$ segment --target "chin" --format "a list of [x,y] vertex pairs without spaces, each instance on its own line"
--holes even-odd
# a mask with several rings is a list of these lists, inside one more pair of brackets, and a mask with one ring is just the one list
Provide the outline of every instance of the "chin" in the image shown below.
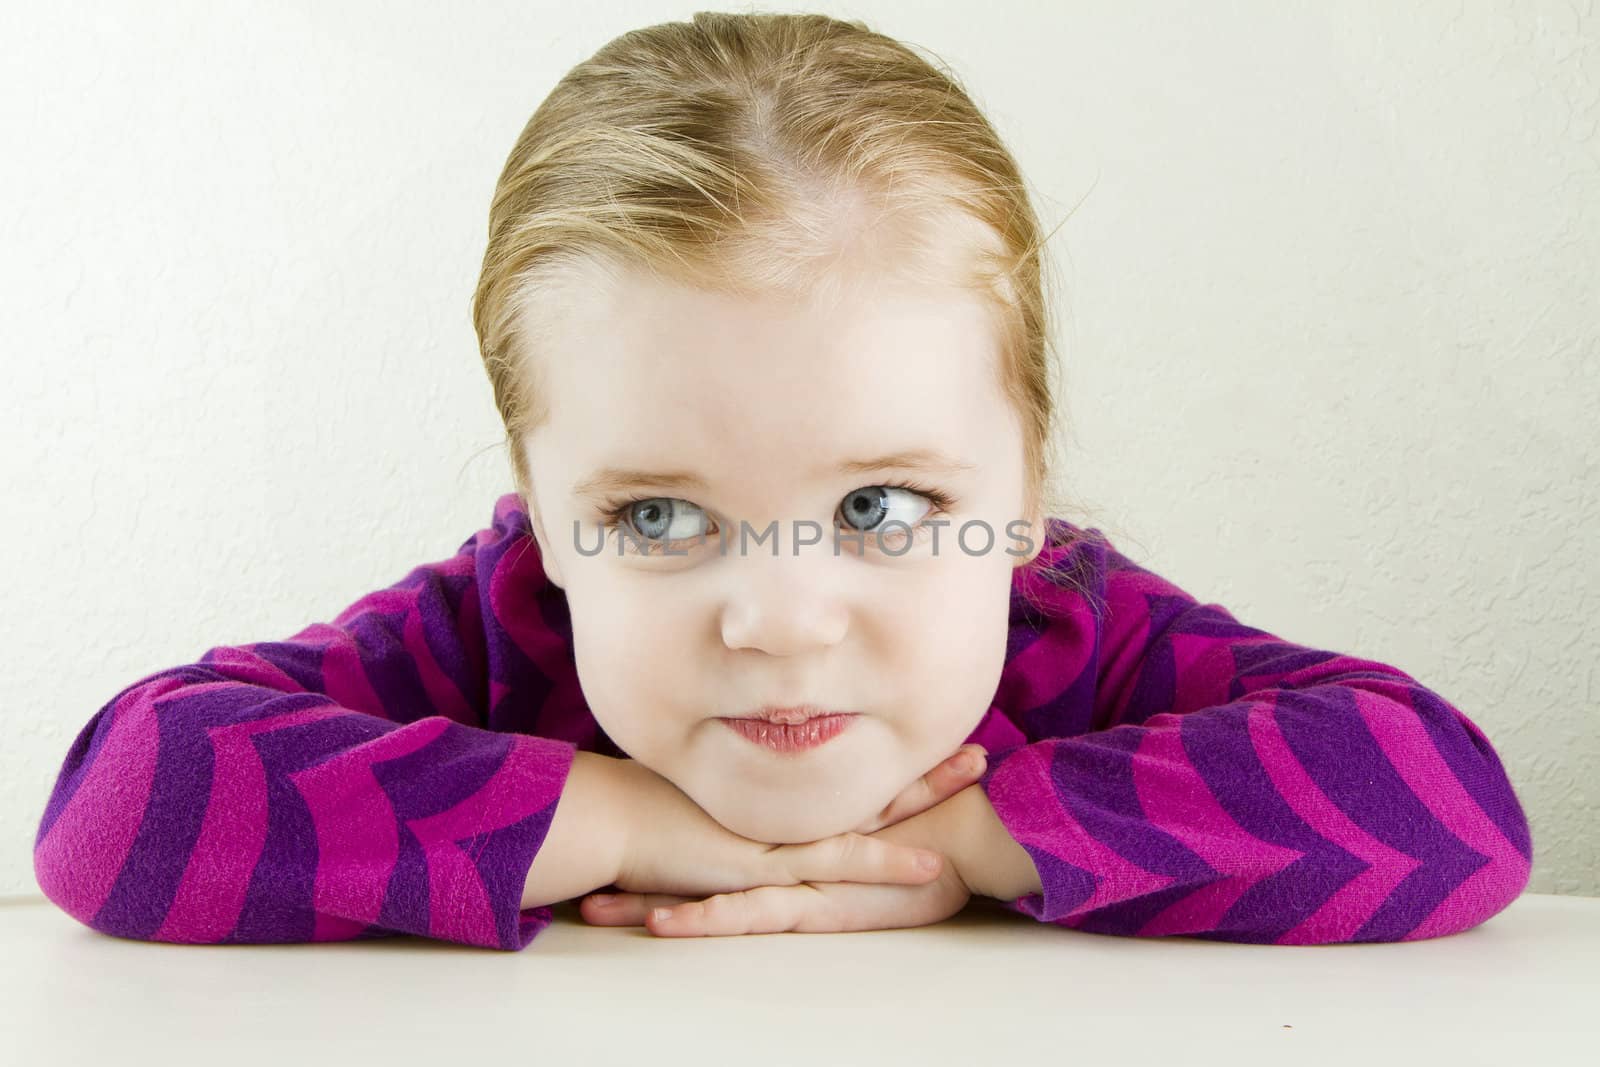
[[867,815],[852,819],[844,817],[832,819],[820,819],[812,815],[785,813],[753,813],[746,807],[739,807],[728,813],[727,818],[714,814],[718,821],[730,831],[753,840],[775,845],[784,844],[807,843],[846,832],[866,821]]

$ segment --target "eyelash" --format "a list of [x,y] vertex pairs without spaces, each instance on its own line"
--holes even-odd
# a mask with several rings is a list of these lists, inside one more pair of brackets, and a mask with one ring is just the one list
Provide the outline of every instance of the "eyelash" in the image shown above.
[[[928,499],[933,505],[929,513],[920,520],[912,532],[914,536],[932,528],[925,525],[927,521],[949,512],[955,502],[953,497],[941,490],[912,482],[871,483],[871,487],[898,489],[918,494]],[[623,523],[626,512],[634,505],[647,500],[664,499],[674,499],[656,496],[648,497],[635,497],[618,500],[608,500],[602,506],[603,526],[608,535]],[[647,542],[652,547],[672,543],[663,541]]]

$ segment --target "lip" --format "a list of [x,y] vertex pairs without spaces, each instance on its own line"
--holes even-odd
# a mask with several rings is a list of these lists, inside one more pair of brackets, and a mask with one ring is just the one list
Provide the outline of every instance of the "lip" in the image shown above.
[[761,720],[767,722],[788,725],[800,725],[813,718],[840,715],[855,714],[837,711],[817,705],[809,705],[783,706],[765,705],[743,715],[729,718]]
[[751,742],[781,753],[795,753],[819,747],[842,733],[861,716],[857,713],[834,713],[812,707],[764,708],[750,715],[739,717],[726,717],[721,719],[730,729]]
[[756,718],[726,718],[721,720],[733,731],[751,742],[781,753],[793,753],[818,747],[842,733],[858,718],[858,713],[813,716],[798,724],[786,724],[770,722]]

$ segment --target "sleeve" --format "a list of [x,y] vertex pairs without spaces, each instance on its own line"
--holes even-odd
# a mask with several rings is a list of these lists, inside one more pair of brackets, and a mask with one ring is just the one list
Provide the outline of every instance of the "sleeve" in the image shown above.
[[1143,937],[1178,935],[1221,941],[1282,944],[1416,940],[1453,934],[1478,925],[1507,907],[1527,886],[1533,853],[1527,821],[1503,766],[1483,732],[1458,709],[1393,666],[1295,644],[1239,622],[1219,604],[1203,603],[1118,553],[1094,528],[1071,548],[1049,549],[1059,564],[1068,552],[1086,579],[1082,593],[1046,576],[1023,584],[1042,608],[1013,638],[1000,692],[1030,740],[993,755],[981,783],[999,819],[1034,861],[1043,891],[1005,902],[1007,909],[1086,932]]
[[537,548],[510,504],[515,494],[500,498],[493,525],[473,536],[448,560],[416,567],[396,584],[363,596],[329,623],[314,623],[285,641],[211,648],[195,663],[159,671],[123,689],[88,721],[67,753],[37,831],[33,851],[36,879],[49,900],[96,931],[125,938],[185,943],[276,943],[351,940],[405,934],[505,950],[522,949],[552,920],[551,907],[519,909],[527,874],[542,843],[577,749],[570,741],[485,728],[491,693],[504,697],[505,686],[488,669],[502,632],[490,607],[511,564],[507,550],[537,562]]

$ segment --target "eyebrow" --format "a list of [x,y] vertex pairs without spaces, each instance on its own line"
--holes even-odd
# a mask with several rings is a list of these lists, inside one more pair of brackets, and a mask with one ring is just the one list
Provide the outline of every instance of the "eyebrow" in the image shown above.
[[[648,487],[678,490],[705,490],[708,484],[701,476],[689,471],[655,472],[631,468],[606,467],[573,484],[574,495],[581,497],[598,497],[631,489]],[[956,458],[936,449],[908,449],[869,459],[843,461],[836,469],[836,473],[844,475],[886,470],[916,470],[931,474],[953,475],[978,470],[976,465]]]

